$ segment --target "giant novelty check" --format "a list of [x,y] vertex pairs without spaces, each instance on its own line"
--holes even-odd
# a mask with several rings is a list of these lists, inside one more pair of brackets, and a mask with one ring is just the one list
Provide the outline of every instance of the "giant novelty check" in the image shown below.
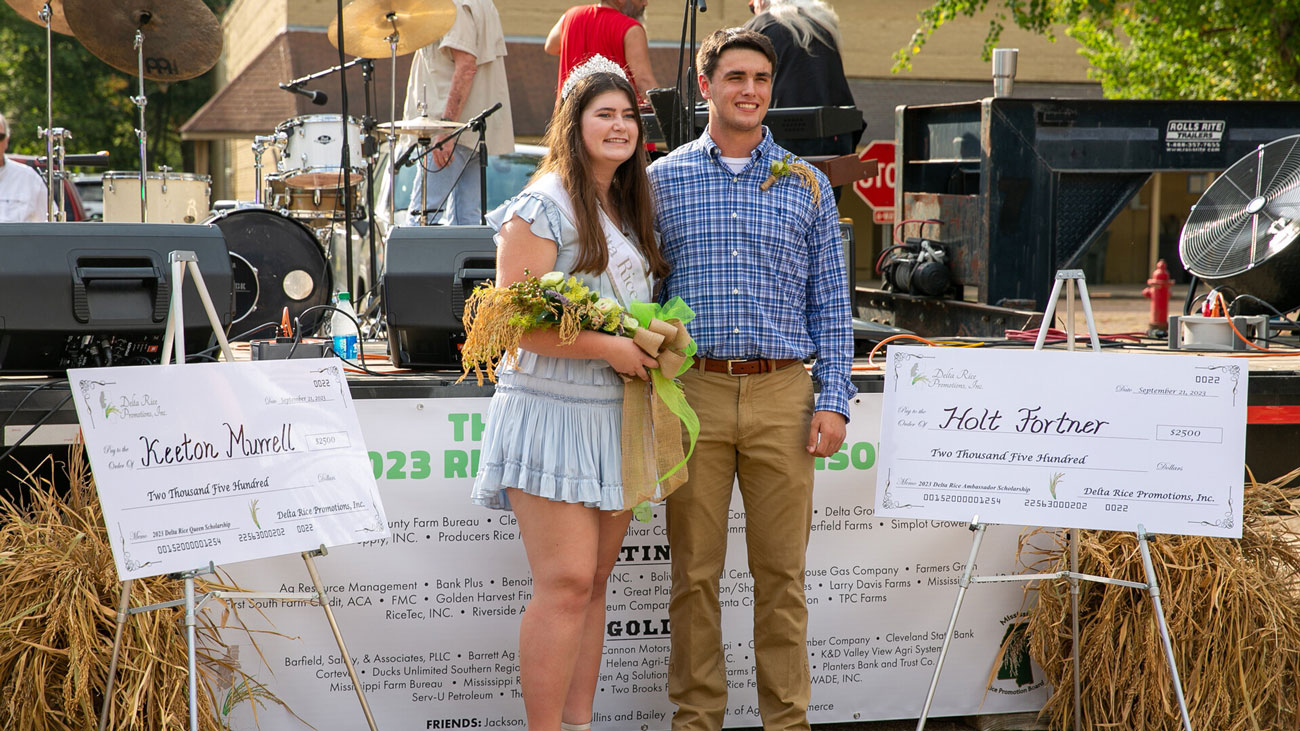
[[241,561],[387,537],[387,523],[344,373],[336,359],[302,359],[252,362],[72,369],[68,373],[119,576],[123,580],[201,568],[209,564]]
[[895,347],[888,352],[876,497],[879,515],[970,521],[976,514],[985,523],[1135,531],[1139,523],[1153,533],[1241,537],[1247,373],[1241,362],[1219,357],[996,350],[932,347]]

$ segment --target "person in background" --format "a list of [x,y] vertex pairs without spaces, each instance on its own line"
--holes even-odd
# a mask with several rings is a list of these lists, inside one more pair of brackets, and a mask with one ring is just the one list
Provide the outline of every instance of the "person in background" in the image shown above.
[[[621,446],[625,376],[644,379],[656,363],[628,337],[583,330],[572,344],[561,346],[557,329],[534,331],[522,337],[518,364],[499,367],[497,388],[490,402],[472,500],[481,506],[514,511],[533,579],[533,593],[520,624],[520,679],[529,731],[589,731],[603,650],[608,578],[618,558],[633,506],[624,504]],[[668,272],[654,236],[642,127],[632,86],[615,62],[597,56],[571,74],[546,134],[547,154],[527,188],[490,214],[487,222],[498,230],[497,286],[556,271],[572,275],[594,291],[628,306],[631,300],[651,302],[654,281]]]
[[557,94],[571,69],[597,54],[613,60],[623,67],[635,89],[639,100],[644,101],[646,90],[659,87],[651,69],[647,34],[642,24],[648,0],[601,0],[598,4],[575,6],[566,11],[548,34],[544,47],[545,52],[560,57]]
[[40,174],[26,164],[6,158],[6,154],[10,140],[10,127],[5,117],[0,113],[0,223],[9,222],[43,222],[47,220],[47,187]]
[[[687,481],[667,498],[667,529],[671,559],[669,699],[678,706],[672,722],[673,731],[716,731],[722,727],[727,706],[727,679],[718,588],[726,554],[729,509],[736,481],[743,500],[749,569],[754,581],[753,640],[759,711],[767,731],[808,729],[807,710],[811,692],[804,585],[807,546],[810,533],[815,458],[834,455],[843,443],[854,386],[850,379],[853,347],[847,277],[834,201],[825,175],[813,170],[780,178],[764,190],[771,166],[787,155],[762,124],[771,98],[776,55],[766,36],[740,28],[718,30],[703,41],[696,57],[700,94],[708,102],[708,125],[702,135],[653,163],[649,170],[661,247],[671,267],[659,298],[682,297],[697,313],[690,327],[698,347],[697,364],[680,377],[686,397],[701,421]],[[816,396],[803,360],[816,356],[812,373],[822,388]]]
[[[507,154],[515,149],[511,106],[505,68],[506,44],[498,12],[492,0],[455,0],[456,18],[450,30],[437,42],[418,50],[413,58],[404,107],[404,118],[409,120],[424,116],[463,123],[499,102],[503,106],[487,119],[485,140],[488,154]],[[481,221],[480,165],[473,152],[478,138],[477,132],[466,131],[455,144],[448,143],[420,161],[415,180],[410,210],[424,209],[428,216],[441,216],[441,222],[457,225],[478,225]],[[424,206],[419,204],[418,196],[426,173],[428,180]],[[445,213],[429,210],[444,205]],[[444,139],[444,135],[433,139],[434,145]]]
[[[772,89],[771,107],[856,106],[844,71],[840,51],[843,46],[836,12],[822,0],[749,0],[749,8],[757,14],[743,26],[766,36],[772,44],[777,55],[776,74]],[[857,134],[845,133],[826,138],[806,139],[776,139],[777,144],[801,157],[852,154],[861,134],[860,130]]]

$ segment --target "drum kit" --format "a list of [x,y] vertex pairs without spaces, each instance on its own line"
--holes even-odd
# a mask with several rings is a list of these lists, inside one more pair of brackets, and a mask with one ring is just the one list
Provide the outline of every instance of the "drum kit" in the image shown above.
[[[335,281],[353,283],[352,260],[365,211],[377,147],[369,136],[376,129],[394,151],[400,135],[415,135],[427,154],[430,139],[466,128],[460,124],[428,119],[398,120],[396,95],[397,59],[437,40],[453,25],[456,11],[451,0],[354,0],[330,23],[329,41],[357,59],[279,85],[323,105],[325,92],[305,90],[305,84],[356,65],[362,66],[367,107],[374,59],[389,58],[393,73],[389,123],[377,124],[368,111],[361,119],[348,114],[346,97],[342,113],[297,116],[278,125],[272,134],[254,136],[255,200],[226,202],[212,210],[210,176],[148,167],[144,79],[167,83],[195,78],[215,66],[223,48],[220,23],[202,0],[4,0],[23,17],[47,29],[47,125],[39,130],[46,143],[49,220],[64,220],[65,206],[53,199],[67,165],[82,157],[63,152],[71,132],[53,124],[52,33],[75,36],[97,59],[137,77],[139,94],[130,98],[139,111],[139,171],[109,171],[103,175],[104,221],[154,223],[210,223],[223,230],[234,271],[234,322],[249,326],[278,321],[285,306],[295,316],[316,305],[328,304]],[[389,210],[395,210],[397,154],[388,154]],[[372,224],[369,266],[361,276],[373,286],[378,267]],[[275,169],[262,178],[262,154],[272,149]],[[322,316],[299,323],[308,332],[314,330]]]

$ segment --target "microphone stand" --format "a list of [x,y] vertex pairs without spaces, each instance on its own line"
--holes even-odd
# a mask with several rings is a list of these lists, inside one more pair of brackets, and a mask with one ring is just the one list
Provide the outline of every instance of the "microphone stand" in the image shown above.
[[[677,76],[677,99],[678,113],[675,125],[669,125],[673,128],[664,131],[664,136],[670,150],[675,148],[695,137],[694,111],[698,86],[694,66],[696,35],[696,12],[707,12],[706,0],[685,0],[681,40],[679,44],[679,54]],[[688,29],[690,62],[686,64],[686,54],[688,46]]]
[[[341,98],[341,118],[340,122],[341,140],[340,169],[344,188],[345,252],[347,283],[340,291],[352,292],[353,284],[353,259],[351,243],[352,199],[352,188],[349,165],[350,159],[350,148],[348,138],[348,123],[349,115],[346,74],[344,70],[351,64],[345,61],[344,23],[340,21],[337,25],[337,44],[339,56],[339,62]],[[342,19],[343,0],[337,0],[337,17]],[[359,57],[351,63],[360,63]]]
[[[373,197],[374,165],[369,163],[375,159],[377,151],[371,135],[376,122],[373,115],[371,93],[374,74],[374,65],[372,59],[364,58],[361,64],[365,102],[365,114],[363,118],[363,135],[362,139],[363,157],[367,160],[366,173],[366,186],[367,198],[365,202],[367,221],[367,233],[369,274],[367,283],[368,289],[364,294],[368,297],[377,296],[378,269],[375,236],[374,202]],[[344,227],[348,232],[347,240],[350,248],[351,224],[349,220]],[[364,311],[359,297],[357,306]]]
[[486,184],[487,162],[487,150],[485,141],[486,129],[486,117],[501,106],[500,102],[494,107],[485,113],[478,115],[467,124],[478,133],[478,139],[475,148],[479,163],[480,179],[479,183],[480,201],[480,225],[486,225],[486,204],[487,188]]
[[[486,225],[486,190],[487,150],[485,141],[487,118],[503,106],[498,102],[457,128],[438,143],[421,152],[414,160],[424,166],[424,159],[433,151],[441,148],[450,142],[454,145],[465,131],[477,131],[479,136],[475,146],[475,152],[480,170],[480,225]],[[456,186],[473,160],[467,160],[435,210],[443,210]],[[425,202],[429,170],[425,167],[424,185],[421,191],[421,202]],[[427,218],[427,209],[421,211],[421,216]]]
[[[467,160],[436,207],[432,209],[427,208],[427,188],[429,175],[435,172],[428,167],[425,160],[433,151],[441,149],[450,142],[453,149],[463,133],[469,129],[470,125],[466,123],[450,133],[443,139],[436,144],[430,145],[425,138],[416,142],[426,148],[410,160],[421,166],[423,174],[421,178],[420,193],[421,208],[418,212],[422,225],[432,225],[428,218],[430,210],[437,212],[442,212],[457,184],[462,177],[472,160]],[[413,211],[408,210],[408,219]]]
[[340,64],[291,80],[281,85],[281,88],[298,87],[302,86],[310,82],[337,72],[344,71],[349,68],[372,62],[367,58],[359,57],[345,63],[340,58]]

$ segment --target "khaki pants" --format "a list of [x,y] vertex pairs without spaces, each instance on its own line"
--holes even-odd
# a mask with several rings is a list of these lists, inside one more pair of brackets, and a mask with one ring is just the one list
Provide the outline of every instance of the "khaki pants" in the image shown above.
[[[759,708],[765,730],[808,729],[806,710],[810,696],[810,674],[806,647],[807,613],[804,591],[805,555],[810,531],[814,458],[805,450],[814,406],[810,374],[798,363],[769,373],[739,377],[693,369],[681,377],[688,402],[700,417],[701,432],[689,466],[690,479],[667,499],[667,526],[672,560],[671,649],[668,685],[669,699],[678,706],[671,725],[674,731],[714,731],[722,727],[727,696],[718,584],[725,565],[729,504],[737,477],[745,509],[748,559],[755,587],[754,644]],[[732,662],[743,662],[744,649],[735,651]]]

